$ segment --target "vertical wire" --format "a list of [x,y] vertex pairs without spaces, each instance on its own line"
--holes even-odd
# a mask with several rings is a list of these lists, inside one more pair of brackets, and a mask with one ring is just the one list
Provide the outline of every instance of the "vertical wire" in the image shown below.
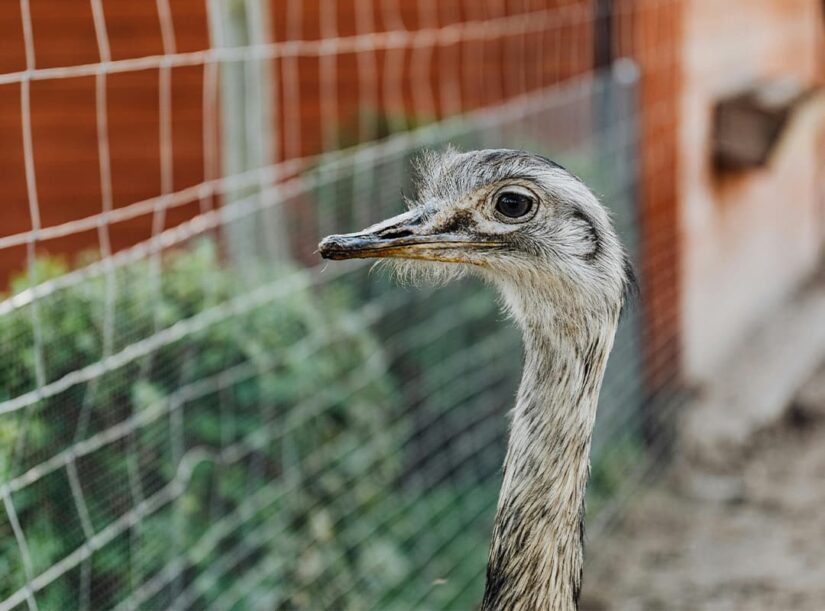
[[[337,76],[337,64],[339,53],[322,53],[318,60],[320,95],[319,105],[321,112],[321,147],[322,153],[321,166],[328,164],[339,145],[339,115]],[[332,173],[331,178],[325,180],[319,194],[318,226],[317,233],[323,235],[334,233],[340,213],[335,190],[340,186],[338,180],[338,164],[332,164],[325,170]],[[327,0],[320,5],[319,16],[319,29],[322,41],[334,41],[337,36],[337,17],[338,5],[337,0]]]
[[[28,0],[21,0],[21,13],[23,24],[26,60],[26,71],[21,80],[20,95],[21,118],[24,154],[24,161],[27,196],[32,229],[27,242],[27,248],[29,281],[35,294],[37,281],[36,270],[36,247],[41,227],[41,220],[34,159],[32,126],[31,121],[31,95],[30,90],[31,74],[35,67],[34,45],[30,11]],[[36,295],[32,302],[32,320],[34,337],[35,365],[35,375],[38,388],[43,388],[46,376],[45,370],[38,301]]]
[[[77,470],[76,456],[72,456],[66,467],[71,492],[78,513],[86,544],[96,534],[94,529]],[[91,607],[91,580],[92,566],[91,557],[82,560],[81,565],[80,594],[78,607],[85,610]]]
[[[356,55],[359,98],[359,145],[377,140],[379,127],[379,97],[378,66],[375,48],[360,49]],[[354,222],[357,227],[365,227],[373,221],[372,212],[374,204],[376,178],[375,155],[370,153],[370,148],[358,153],[357,163],[353,172],[353,190],[355,206]],[[355,31],[357,36],[375,32],[375,10],[374,0],[357,0],[355,7]]]
[[38,606],[32,590],[32,582],[34,578],[33,566],[30,551],[9,491],[7,486],[3,485],[0,491],[0,495],[2,495],[4,507],[14,534],[20,553],[26,579],[25,591],[26,601],[30,611],[38,611]]
[[[403,80],[405,75],[404,64],[406,49],[402,47],[389,46],[384,53],[384,69],[382,77],[384,85],[383,89],[384,107],[388,129],[392,133],[408,130],[410,125],[406,113],[406,107],[403,90]],[[406,26],[401,16],[401,10],[397,0],[382,0],[382,14],[385,30],[390,31],[406,31]]]
[[[176,46],[171,14],[168,0],[156,0],[162,36],[163,58],[159,70],[159,131],[160,153],[161,196],[169,196],[173,190],[173,154],[172,131],[172,110],[171,73],[172,67],[168,57],[176,53]],[[153,238],[163,230],[168,200],[161,198],[154,212],[152,231]]]
[[[464,71],[464,79],[468,81],[467,88],[469,101],[465,101],[465,110],[474,110],[485,105],[485,96],[487,73],[485,62],[487,41],[485,36],[475,40],[466,42],[465,46],[469,47],[467,54],[470,58],[467,63],[474,69]],[[472,0],[465,0],[465,11],[470,21],[485,22],[485,11],[483,2]]]
[[[441,103],[443,116],[454,116],[462,111],[461,77],[462,73],[460,61],[460,53],[463,42],[460,38],[458,41],[443,44],[441,50],[444,58],[441,70],[442,75],[441,88]],[[461,22],[461,17],[458,3],[452,2],[440,4],[448,13],[445,21],[450,24]]]
[[[413,46],[411,53],[411,72],[413,104],[413,114],[418,125],[435,120],[438,115],[432,87],[433,76],[432,71],[433,53],[436,45],[428,43],[420,43]],[[419,0],[417,4],[418,10],[418,30],[438,28],[438,20],[437,7],[434,0]]]
[[[249,58],[243,62],[245,77],[245,121],[247,152],[247,159],[253,161],[247,170],[254,170],[257,177],[255,197],[261,200],[268,198],[280,199],[276,185],[272,184],[265,170],[277,159],[277,108],[272,107],[278,100],[277,91],[279,76],[276,71],[279,57],[275,54],[271,59]],[[280,205],[260,211],[264,247],[271,262],[282,262],[288,258],[288,241],[286,229],[283,225],[284,217]],[[269,41],[270,15],[263,7],[264,0],[245,0],[245,15],[246,19],[245,28],[249,35],[249,43],[253,48],[265,46]],[[267,88],[272,80],[274,93]],[[273,125],[271,118],[274,114],[276,121]]]
[[[283,59],[283,65],[284,129],[284,160],[297,159],[303,155],[302,136],[302,129],[303,115],[301,105],[300,80],[299,66],[300,56],[296,54],[288,54]],[[303,39],[302,7],[301,0],[287,0],[286,15],[286,40],[294,41]]]
[[[166,221],[166,213],[174,187],[174,160],[172,124],[172,66],[169,58],[177,52],[173,18],[168,0],[156,0],[163,54],[158,73],[158,100],[160,183],[160,194],[153,212],[152,225],[152,243],[157,245],[153,250],[150,261],[151,287],[154,294],[153,331],[157,332],[161,326],[160,313],[163,300],[162,287],[162,247],[157,242],[156,238],[164,229]],[[173,523],[175,527],[172,540],[175,555],[181,555],[183,545],[183,516],[178,503],[173,503]],[[175,427],[173,420],[169,425],[170,443],[174,449],[183,443],[183,431]],[[132,531],[133,548],[137,546],[142,534],[139,522]],[[182,587],[180,575],[171,582],[173,600]],[[143,373],[147,376],[153,360],[151,353],[144,361]],[[172,455],[173,464],[177,466],[181,457]]]
[[[100,61],[95,76],[95,88],[96,122],[99,168],[101,187],[102,212],[106,215],[113,209],[113,199],[108,127],[107,90],[107,75],[108,65],[111,60],[110,48],[104,14],[101,0],[91,0],[93,19]],[[106,291],[103,333],[103,355],[108,356],[113,349],[116,290],[114,272],[111,263],[112,249],[108,222],[105,216],[101,216],[98,225],[98,234],[101,258],[106,266]]]
[[203,171],[204,183],[201,189],[200,202],[200,213],[206,213],[214,209],[217,192],[213,185],[219,176],[217,148],[218,112],[218,69],[217,62],[210,57],[203,63],[203,85],[202,94],[203,108],[202,112],[203,120],[202,138],[203,142]]
[[[99,61],[95,75],[95,98],[97,146],[101,191],[101,208],[105,216],[113,210],[113,198],[108,126],[107,89],[107,74],[111,53],[104,12],[101,0],[90,0]],[[112,249],[108,220],[102,215],[98,224],[98,236],[101,259],[104,263],[105,287],[102,356],[107,358],[113,350],[115,329],[116,279],[111,257]],[[87,542],[95,533],[80,482],[74,457],[66,467],[74,501]],[[85,433],[98,383],[92,382],[86,386],[75,433],[75,442]],[[91,586],[92,566],[91,557],[83,560],[81,567],[80,609],[88,609],[91,604]],[[133,561],[130,565],[130,576],[134,587]]]
[[[41,320],[37,295],[36,246],[41,225],[41,220],[35,171],[31,117],[30,83],[32,72],[35,68],[35,52],[29,0],[20,0],[20,6],[25,49],[26,69],[20,84],[21,127],[23,140],[26,186],[32,230],[27,241],[27,256],[29,283],[33,292],[33,298],[31,304],[31,319],[33,339],[35,379],[37,391],[42,389],[46,381]],[[31,589],[33,569],[27,541],[20,525],[10,492],[3,485],[2,494],[7,514],[11,523],[23,563],[26,579],[26,601],[30,610],[37,610],[37,604]],[[27,408],[21,420],[20,428],[23,432],[15,443],[14,462],[20,460],[24,452],[32,411],[36,409],[38,402]]]

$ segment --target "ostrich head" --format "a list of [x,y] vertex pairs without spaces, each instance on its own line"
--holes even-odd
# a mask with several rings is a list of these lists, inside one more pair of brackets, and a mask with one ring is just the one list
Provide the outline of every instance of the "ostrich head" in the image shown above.
[[453,150],[423,155],[416,164],[418,189],[408,211],[356,233],[329,236],[318,245],[322,256],[329,259],[370,258],[392,259],[400,275],[445,280],[473,271],[499,286],[511,314],[523,326],[548,323],[548,318],[559,317],[601,316],[620,307],[628,278],[626,258],[604,208],[581,181],[550,159],[521,151],[500,149],[461,153]]
[[496,284],[509,310],[522,329],[525,345],[525,365],[511,423],[501,491],[492,538],[482,610],[490,611],[502,609],[568,611],[576,608],[582,569],[582,520],[585,488],[589,472],[589,452],[599,390],[629,278],[625,256],[604,208],[582,182],[549,159],[521,151],[491,150],[462,153],[451,151],[426,155],[418,162],[418,193],[407,212],[356,233],[329,236],[320,243],[320,255],[329,259],[388,258],[404,273],[445,280],[469,270]]

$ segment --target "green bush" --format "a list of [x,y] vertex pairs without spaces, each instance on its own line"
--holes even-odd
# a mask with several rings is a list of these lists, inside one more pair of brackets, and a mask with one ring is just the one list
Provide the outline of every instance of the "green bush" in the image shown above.
[[[74,447],[80,450],[75,460],[19,487],[10,497],[27,544],[34,577],[48,569],[139,507],[149,507],[134,523],[93,551],[90,561],[68,571],[36,595],[40,609],[63,609],[79,600],[85,579],[90,585],[91,609],[109,608],[156,574],[172,574],[176,557],[190,560],[181,572],[145,601],[146,608],[163,608],[175,594],[190,593],[203,602],[234,594],[270,601],[273,608],[313,609],[337,600],[341,608],[361,607],[381,585],[381,573],[354,592],[348,586],[378,559],[390,579],[405,569],[399,544],[379,530],[362,542],[360,517],[380,502],[386,508],[401,467],[388,424],[395,418],[392,383],[377,343],[350,310],[350,298],[342,288],[310,288],[303,271],[260,274],[261,282],[251,287],[222,265],[213,244],[207,241],[163,257],[160,286],[152,284],[152,261],[132,263],[39,298],[0,317],[0,400],[15,397],[62,377],[185,324],[207,320],[181,336],[17,412],[0,416],[0,480],[9,481]],[[9,516],[0,510],[0,601],[25,586],[26,572]],[[36,282],[63,275],[65,265],[46,258],[36,265]],[[133,420],[133,432],[84,450],[85,440],[96,439]],[[76,468],[83,502],[78,504],[70,483],[70,469]],[[22,291],[28,282],[18,279],[13,290]],[[40,367],[34,346],[43,345]]]

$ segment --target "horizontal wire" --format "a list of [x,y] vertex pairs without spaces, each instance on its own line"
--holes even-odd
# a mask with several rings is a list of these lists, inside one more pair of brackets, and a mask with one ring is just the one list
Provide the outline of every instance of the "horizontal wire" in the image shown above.
[[0,74],[0,85],[24,82],[93,76],[101,72],[109,74],[155,69],[164,66],[172,68],[217,63],[240,62],[298,56],[323,56],[412,47],[456,44],[468,39],[482,39],[518,35],[544,30],[549,26],[560,27],[566,23],[557,21],[559,16],[574,14],[580,20],[579,12],[568,6],[515,14],[484,21],[476,20],[450,24],[436,28],[425,28],[413,31],[400,29],[383,32],[375,32],[315,40],[296,40],[232,47],[227,46],[182,53],[162,54],[63,67],[39,68]]

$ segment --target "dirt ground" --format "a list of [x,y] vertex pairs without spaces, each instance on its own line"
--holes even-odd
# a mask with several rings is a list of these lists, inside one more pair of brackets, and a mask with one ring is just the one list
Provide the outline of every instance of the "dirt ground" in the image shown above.
[[638,500],[616,531],[590,544],[581,611],[631,610],[664,610],[825,611],[825,366],[805,387],[819,389],[796,402],[781,423],[759,434],[744,461],[742,469],[724,481],[723,494],[702,494],[686,485],[678,469],[661,484]]

